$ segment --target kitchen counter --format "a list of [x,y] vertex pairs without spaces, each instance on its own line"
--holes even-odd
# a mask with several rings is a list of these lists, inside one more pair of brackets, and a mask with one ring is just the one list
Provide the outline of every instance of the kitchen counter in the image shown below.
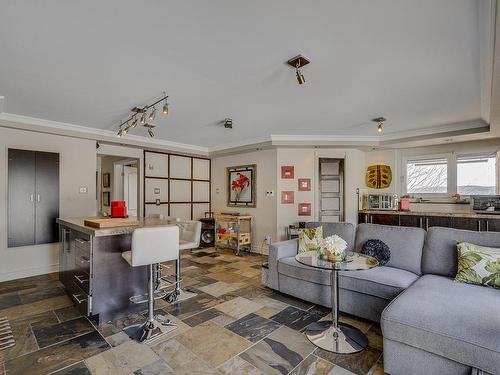
[[462,217],[466,218],[487,219],[493,219],[500,220],[500,214],[486,214],[469,211],[440,212],[424,211],[406,211],[384,210],[360,210],[359,213],[362,214],[378,214],[376,215],[385,214],[405,216],[423,216],[446,217]]
[[132,233],[136,229],[142,227],[166,226],[175,224],[175,221],[169,219],[147,218],[137,218],[139,225],[123,226],[108,228],[97,228],[85,225],[83,220],[102,218],[104,217],[87,217],[85,218],[58,218],[56,223],[78,231],[95,237],[119,235]]

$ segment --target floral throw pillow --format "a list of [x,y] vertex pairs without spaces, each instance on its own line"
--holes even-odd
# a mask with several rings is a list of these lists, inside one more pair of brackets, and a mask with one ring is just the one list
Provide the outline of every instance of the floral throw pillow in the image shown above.
[[317,250],[320,248],[321,242],[323,239],[323,230],[322,226],[315,228],[305,228],[299,230],[299,246],[298,253],[309,251]]
[[458,270],[455,280],[460,282],[481,285],[490,286],[496,288],[500,288],[500,249],[476,245],[465,242],[457,242],[458,260]]

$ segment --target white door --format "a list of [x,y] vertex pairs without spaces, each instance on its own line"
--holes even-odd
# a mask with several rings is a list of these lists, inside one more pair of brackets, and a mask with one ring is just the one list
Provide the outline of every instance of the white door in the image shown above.
[[126,202],[128,215],[131,216],[137,216],[137,202],[138,198],[137,189],[138,178],[137,173],[137,168],[135,167],[123,166],[123,183],[124,201]]

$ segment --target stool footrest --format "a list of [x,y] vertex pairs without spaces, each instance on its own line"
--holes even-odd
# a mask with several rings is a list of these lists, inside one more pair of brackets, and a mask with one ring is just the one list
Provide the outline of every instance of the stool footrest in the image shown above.
[[[148,295],[146,294],[142,295],[136,295],[129,298],[130,302],[134,303],[135,304],[139,304],[148,302]],[[155,291],[154,296],[154,298],[155,300],[164,298],[167,294],[166,292],[159,290],[160,291]]]

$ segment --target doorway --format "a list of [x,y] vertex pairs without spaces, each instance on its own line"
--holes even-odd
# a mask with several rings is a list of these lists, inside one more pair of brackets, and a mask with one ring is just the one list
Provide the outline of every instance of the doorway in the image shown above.
[[109,155],[99,155],[97,159],[97,177],[96,181],[97,187],[97,209],[100,215],[107,216],[111,214],[111,201],[125,201],[126,203],[128,216],[138,216],[139,198],[139,160]]
[[328,158],[319,158],[319,221],[324,222],[337,222],[344,221],[345,214],[344,213],[344,159]]

